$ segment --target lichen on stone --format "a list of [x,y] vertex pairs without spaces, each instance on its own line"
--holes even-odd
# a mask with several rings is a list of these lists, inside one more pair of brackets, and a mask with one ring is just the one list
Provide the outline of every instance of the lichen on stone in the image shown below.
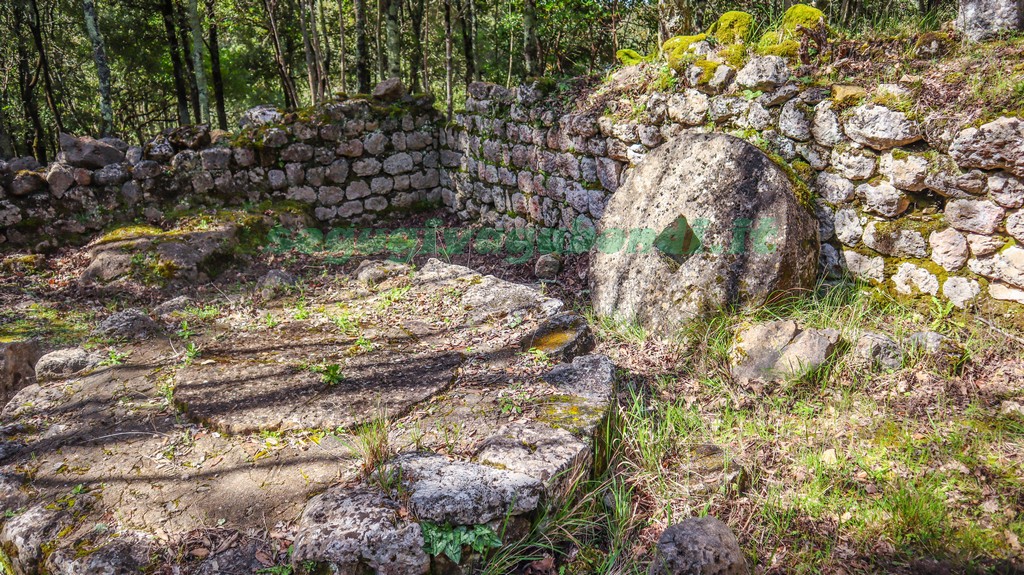
[[708,36],[707,34],[698,34],[689,36],[676,36],[665,41],[662,46],[662,50],[669,66],[674,69],[679,70],[688,60],[692,59],[691,49],[693,44],[706,40]]

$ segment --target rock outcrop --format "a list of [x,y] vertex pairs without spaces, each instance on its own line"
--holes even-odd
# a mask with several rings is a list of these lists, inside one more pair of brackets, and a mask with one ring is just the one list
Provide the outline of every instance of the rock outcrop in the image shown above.
[[758,149],[741,140],[723,135],[687,135],[664,144],[629,174],[624,184],[613,196],[597,228],[598,238],[592,254],[591,283],[596,312],[614,317],[635,318],[659,335],[670,336],[685,322],[732,305],[759,306],[772,296],[812,287],[816,273],[819,247],[817,226],[812,215],[799,202],[785,172]]

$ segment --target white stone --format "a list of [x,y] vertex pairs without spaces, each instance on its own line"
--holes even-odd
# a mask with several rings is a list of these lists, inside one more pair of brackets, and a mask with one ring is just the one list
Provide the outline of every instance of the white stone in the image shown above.
[[778,124],[779,131],[784,135],[790,138],[800,141],[806,141],[811,139],[811,124],[808,118],[803,104],[797,99],[791,99],[782,108],[779,119]]
[[843,249],[843,257],[847,271],[854,277],[864,280],[869,280],[880,283],[884,278],[884,259],[880,256],[866,256],[852,250]]
[[1024,249],[1017,245],[1013,245],[998,252],[991,256],[983,258],[973,258],[968,261],[968,267],[975,273],[987,278],[1004,282],[1018,288],[1024,289]]
[[1024,304],[1024,289],[1019,289],[1009,285],[999,282],[991,282],[989,285],[989,295],[994,299],[1006,301],[1012,301],[1017,303]]
[[816,178],[817,191],[820,197],[826,201],[833,204],[839,204],[844,203],[852,199],[855,189],[853,183],[839,175],[826,171],[821,171]]
[[928,173],[928,162],[926,158],[913,154],[902,154],[897,158],[891,150],[880,157],[879,171],[888,178],[896,188],[908,191],[921,191],[925,189],[925,179]]
[[1006,230],[1013,238],[1019,242],[1024,243],[1024,210],[1019,210],[1012,213],[1006,220]]
[[908,262],[903,262],[898,268],[892,279],[897,292],[906,295],[911,295],[919,292],[933,295],[937,295],[939,287],[939,282],[935,275],[925,269]]
[[916,142],[923,137],[918,123],[907,118],[906,114],[892,110],[884,106],[873,104],[865,104],[854,109],[844,125],[845,132],[848,137],[855,141],[879,150],[883,150]]
[[977,200],[957,199],[947,202],[945,209],[945,219],[948,224],[960,230],[986,235],[990,235],[997,231],[1002,222],[1005,212],[1003,208],[988,200]]
[[833,149],[831,156],[831,164],[837,173],[851,180],[866,180],[874,176],[877,165],[877,155],[870,151],[852,146],[841,146]]
[[889,218],[893,218],[903,213],[909,206],[910,202],[907,196],[888,182],[883,180],[873,184],[863,184],[857,187],[856,191],[858,196],[863,200],[864,209],[869,212]]
[[931,249],[931,259],[948,271],[955,271],[961,269],[966,263],[969,256],[967,239],[953,228],[947,228],[933,233],[928,238]]
[[984,257],[993,254],[1005,245],[1006,240],[1001,238],[969,233],[967,236],[967,240],[970,247],[971,254],[976,257]]
[[837,211],[834,218],[834,222],[835,234],[841,243],[848,246],[856,246],[860,241],[863,231],[859,215],[855,209],[851,208],[845,208]]
[[904,257],[923,258],[927,257],[926,243],[922,235],[919,231],[888,225],[883,229],[879,229],[879,221],[871,221],[865,226],[862,238],[865,245],[885,255],[896,257]]
[[943,295],[959,308],[964,308],[979,296],[981,289],[979,283],[972,279],[956,276],[951,276],[945,282],[942,287],[942,291]]
[[768,91],[773,90],[788,82],[790,77],[790,72],[785,60],[778,56],[752,57],[745,66],[738,73],[736,79],[737,84],[743,88],[754,90]]
[[1006,173],[1001,172],[993,174],[988,177],[988,187],[991,198],[999,205],[1006,208],[1017,208],[1024,207],[1024,183],[1021,179]]
[[960,166],[986,169],[1006,169],[1015,175],[1024,177],[1024,121],[1018,118],[1001,117],[978,128],[969,128],[960,132],[951,144],[949,152]]

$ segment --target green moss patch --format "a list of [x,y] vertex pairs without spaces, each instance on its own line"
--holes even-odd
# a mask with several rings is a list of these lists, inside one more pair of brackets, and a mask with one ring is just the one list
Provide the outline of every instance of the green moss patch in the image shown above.
[[733,44],[746,42],[749,38],[753,27],[753,18],[750,14],[740,11],[730,11],[722,14],[716,23],[712,25],[710,31],[718,42],[722,44]]

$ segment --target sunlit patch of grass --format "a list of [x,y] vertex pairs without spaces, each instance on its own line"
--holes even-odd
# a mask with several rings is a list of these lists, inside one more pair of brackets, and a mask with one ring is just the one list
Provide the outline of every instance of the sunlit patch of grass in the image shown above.
[[38,338],[62,345],[79,343],[87,339],[93,326],[93,313],[74,310],[61,310],[42,304],[31,304],[27,308],[0,310],[0,342],[7,342]]

